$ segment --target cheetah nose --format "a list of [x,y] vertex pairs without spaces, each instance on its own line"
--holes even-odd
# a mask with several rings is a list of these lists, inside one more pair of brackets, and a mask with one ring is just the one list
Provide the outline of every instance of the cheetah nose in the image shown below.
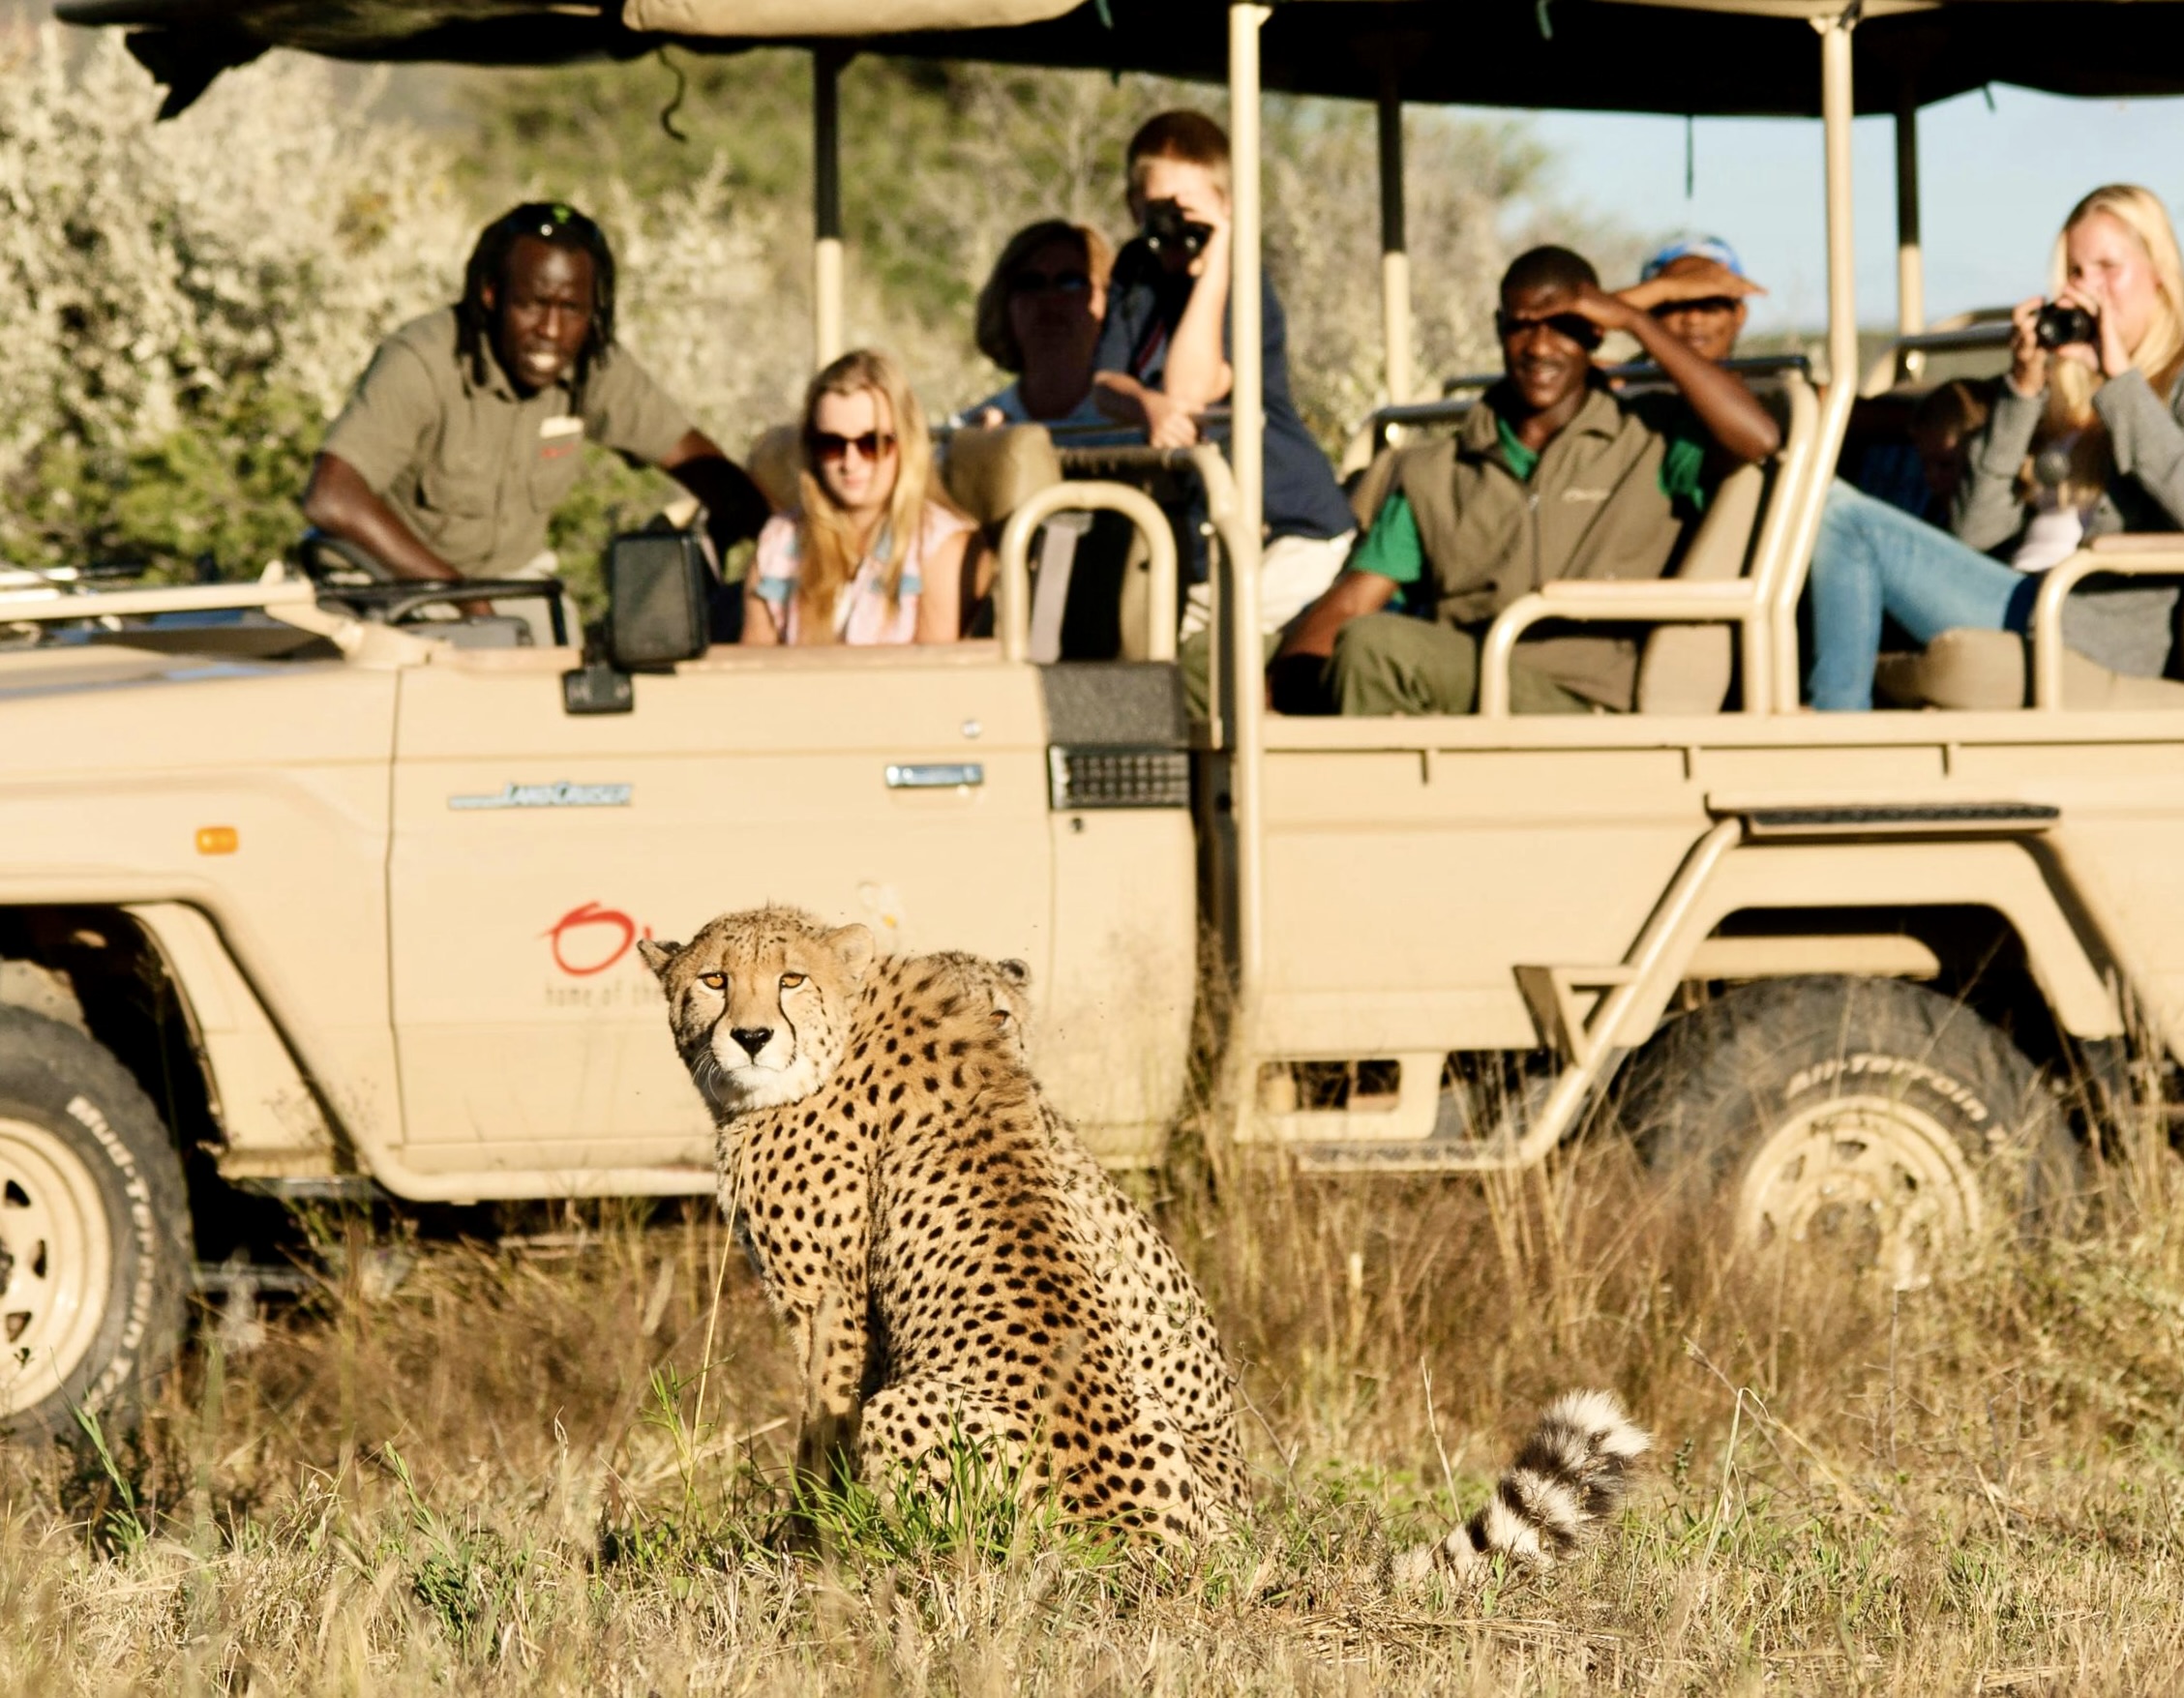
[[773,1036],[773,1030],[769,1028],[732,1028],[731,1036],[755,1060]]

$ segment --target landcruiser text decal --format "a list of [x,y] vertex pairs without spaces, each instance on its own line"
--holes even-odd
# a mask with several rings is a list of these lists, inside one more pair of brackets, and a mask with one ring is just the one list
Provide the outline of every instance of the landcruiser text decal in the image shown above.
[[497,810],[508,809],[622,807],[630,805],[633,788],[629,783],[579,784],[564,782],[529,785],[506,784],[499,792],[449,796],[447,805],[454,810]]

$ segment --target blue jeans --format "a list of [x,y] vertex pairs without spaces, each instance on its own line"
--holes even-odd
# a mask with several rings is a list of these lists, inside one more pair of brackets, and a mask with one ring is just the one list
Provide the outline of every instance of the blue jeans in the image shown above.
[[1814,646],[1808,690],[1812,706],[1823,711],[1870,711],[1884,613],[1923,644],[1951,628],[2025,631],[2039,585],[2039,577],[2019,572],[1896,507],[1871,498],[1838,481],[1829,490],[1808,580]]

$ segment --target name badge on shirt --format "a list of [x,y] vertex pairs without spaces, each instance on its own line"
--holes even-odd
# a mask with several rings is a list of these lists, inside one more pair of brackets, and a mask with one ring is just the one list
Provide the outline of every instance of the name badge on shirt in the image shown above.
[[541,460],[557,460],[577,451],[581,446],[584,432],[584,422],[581,416],[561,415],[543,419],[539,428]]

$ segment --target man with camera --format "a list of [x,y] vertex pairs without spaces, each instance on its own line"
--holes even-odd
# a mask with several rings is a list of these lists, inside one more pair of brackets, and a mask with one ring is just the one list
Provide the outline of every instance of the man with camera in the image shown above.
[[[1520,597],[1557,579],[1655,579],[1662,573],[1720,474],[1776,451],[1779,428],[1739,379],[1694,350],[1650,313],[1601,289],[1591,263],[1565,248],[1541,247],[1520,255],[1503,276],[1497,322],[1506,374],[1463,419],[1455,435],[1382,457],[1361,492],[1376,517],[1345,571],[1290,630],[1269,674],[1274,704],[1285,711],[1322,711],[1328,697],[1343,714],[1462,714],[1476,710],[1481,644],[1493,618]],[[1634,693],[1636,644],[1630,635],[1591,626],[1558,634],[1550,627],[1519,643],[1511,666],[1512,702],[1518,712],[1628,711]],[[1620,397],[1605,385],[1592,360],[1604,335],[1628,332],[1674,385],[1674,392]]]
[[[1200,416],[1229,397],[1230,150],[1225,131],[1200,112],[1178,110],[1159,114],[1141,126],[1127,147],[1127,206],[1140,232],[1117,256],[1095,365],[1095,396],[1107,416],[1143,428],[1154,447],[1187,448],[1201,439]],[[1353,537],[1355,521],[1331,467],[1296,411],[1290,389],[1284,313],[1270,282],[1263,285],[1265,546],[1260,578],[1261,628],[1275,633],[1325,587],[1340,568]],[[1188,660],[1209,616],[1208,586],[1201,581],[1187,589],[1181,630]]]
[[[587,439],[667,471],[705,504],[716,549],[756,534],[770,513],[764,496],[614,340],[615,276],[612,252],[594,221],[563,203],[526,203],[500,217],[482,233],[467,265],[463,299],[402,327],[376,351],[347,406],[328,432],[303,497],[304,515],[320,531],[360,549],[394,580],[426,582],[552,576],[548,521],[575,486]],[[466,612],[486,613],[488,603],[462,603]]]

